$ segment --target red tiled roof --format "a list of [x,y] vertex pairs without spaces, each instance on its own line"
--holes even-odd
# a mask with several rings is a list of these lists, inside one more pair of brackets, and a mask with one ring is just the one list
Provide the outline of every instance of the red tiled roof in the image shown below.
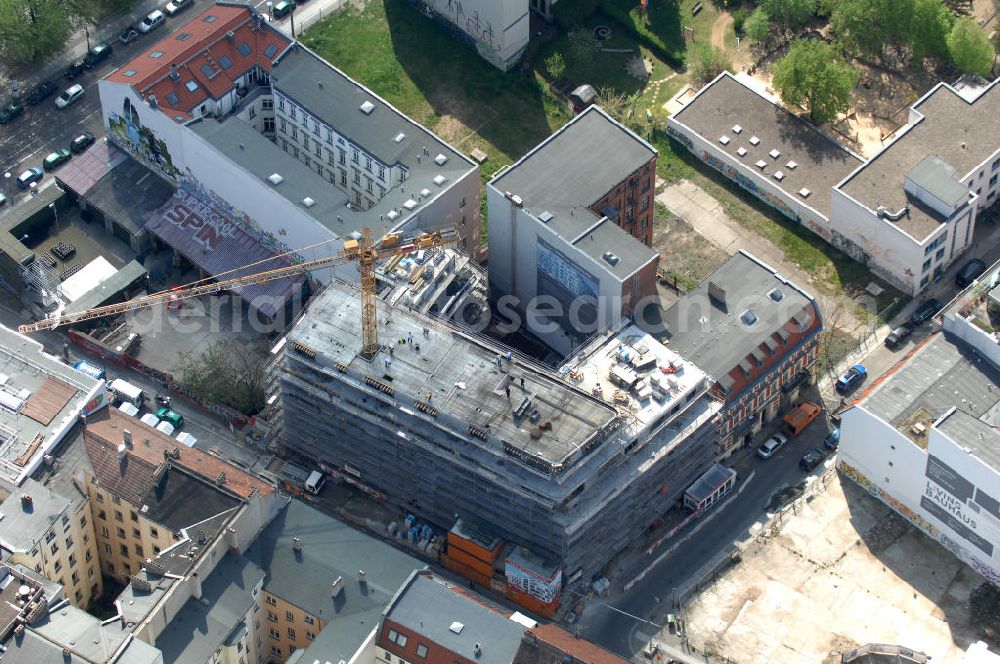
[[88,417],[84,434],[85,440],[92,439],[117,448],[123,437],[123,431],[128,428],[132,433],[134,442],[129,454],[156,467],[165,460],[164,452],[177,450],[178,456],[171,458],[169,464],[183,468],[211,482],[215,482],[220,473],[225,473],[224,489],[244,499],[248,498],[255,487],[262,496],[276,491],[272,486],[222,459],[201,450],[186,447],[165,434],[133,417],[126,415],[116,408],[108,407]]
[[529,630],[529,633],[565,654],[572,656],[574,660],[588,664],[628,664],[628,660],[622,658],[588,640],[577,637],[556,624],[551,623],[538,626]]
[[[190,118],[189,111],[209,98],[218,99],[235,87],[233,82],[256,64],[270,73],[272,60],[291,43],[289,39],[265,23],[259,25],[247,6],[216,5],[211,7],[107,77],[107,81],[130,85],[145,97],[155,95],[164,113],[172,117],[180,115],[185,120]],[[224,57],[233,64],[226,69],[220,64]],[[269,46],[275,47],[271,56],[264,55]],[[170,76],[175,66],[177,74],[176,80]],[[176,101],[168,99],[168,95],[176,95]],[[195,89],[189,89],[193,82]]]

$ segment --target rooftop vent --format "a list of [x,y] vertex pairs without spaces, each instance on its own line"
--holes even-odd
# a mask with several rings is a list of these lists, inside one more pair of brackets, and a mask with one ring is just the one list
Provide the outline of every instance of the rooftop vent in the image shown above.
[[777,159],[782,154],[776,149],[772,149],[769,153],[769,154],[773,159]]
[[301,539],[297,537],[292,537],[292,546],[293,550],[298,551],[302,551],[302,543]]
[[715,301],[722,305],[726,305],[726,290],[716,283],[711,281],[708,283],[708,295],[710,299]]
[[808,198],[811,193],[811,191],[807,188],[803,188],[798,191],[798,194],[803,198]]
[[226,35],[226,39],[231,42],[235,40],[235,33],[232,31],[228,31]]
[[775,179],[779,181],[784,180],[782,179],[786,176],[785,175],[782,171],[778,170],[771,176]]
[[442,166],[449,160],[444,154],[440,153],[435,157],[434,161],[437,165]]
[[405,203],[404,201],[403,207],[407,209],[408,210],[413,210],[418,205],[417,202],[412,199],[408,199]]
[[617,265],[621,259],[617,255],[610,251],[606,251],[601,257],[608,263],[613,266]]
[[554,215],[548,211],[543,211],[538,217],[541,222],[547,223],[553,219]]
[[791,160],[786,163],[786,168],[790,170],[794,170],[798,165],[796,161]]
[[784,296],[783,292],[780,289],[776,288],[769,291],[769,298],[775,302],[780,302]]
[[312,208],[315,204],[315,200],[310,197],[306,197],[302,200],[302,204],[307,208]]
[[724,135],[719,138],[719,142],[724,145],[727,145],[730,141],[729,137]]
[[331,584],[331,596],[335,598],[342,592],[344,584],[343,577],[339,575]]
[[433,178],[434,185],[435,184],[441,186],[446,180],[446,179],[443,175],[439,174]]
[[742,127],[738,124],[737,124],[732,127],[732,132],[736,134],[740,134],[742,131]]
[[460,622],[456,621],[452,622],[449,628],[450,631],[456,634],[460,634],[464,628],[465,625]]
[[25,510],[31,508],[33,501],[32,497],[28,493],[24,493],[20,495],[22,506]]
[[431,192],[429,189],[425,188],[419,192],[421,197],[425,197],[430,196]]
[[401,143],[406,137],[405,133],[401,132],[394,137],[393,141],[396,143]]
[[283,178],[279,173],[274,173],[267,177],[269,182],[276,186],[283,182]]
[[386,217],[391,221],[396,219],[399,215],[399,213],[395,210],[390,210],[390,211],[386,213]]
[[178,69],[176,65],[171,65],[171,70],[169,75],[172,80],[176,82],[180,78]]
[[758,145],[760,141],[760,139],[756,136],[751,136],[750,140],[749,138],[749,143],[754,146]]
[[323,82],[321,81],[317,81],[317,86],[319,89],[323,89],[324,87]]
[[742,314],[741,313],[740,319],[745,325],[750,326],[754,325],[758,321],[758,317],[752,309],[749,309]]
[[371,102],[366,100],[360,105],[359,110],[363,113],[367,115],[371,114],[374,109],[375,109],[375,105]]
[[743,147],[739,147],[737,150],[737,154],[741,157],[745,156],[747,154],[747,150]]
[[762,160],[758,160],[755,165],[757,168],[762,170],[767,166],[766,162]]

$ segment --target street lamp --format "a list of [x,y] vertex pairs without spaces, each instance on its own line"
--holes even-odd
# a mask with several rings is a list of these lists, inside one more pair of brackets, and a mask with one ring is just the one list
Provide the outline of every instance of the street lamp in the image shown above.
[[267,0],[266,5],[268,12],[269,17],[272,21],[273,19],[273,8],[274,4],[271,0]]
[[12,173],[8,171],[4,173],[4,178],[6,183],[6,187],[8,196],[12,195],[11,189]]
[[55,203],[51,203],[47,206],[52,210],[54,217],[56,229],[56,235],[58,239],[59,232],[58,211]]

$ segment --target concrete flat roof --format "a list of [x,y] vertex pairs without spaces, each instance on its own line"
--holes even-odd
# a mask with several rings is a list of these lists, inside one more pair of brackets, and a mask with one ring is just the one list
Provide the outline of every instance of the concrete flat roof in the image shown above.
[[1000,432],[992,425],[960,409],[957,409],[935,425],[937,429],[951,438],[958,444],[995,469],[1000,469]]
[[911,205],[910,215],[895,223],[920,242],[938,227],[943,220],[938,214],[916,205],[903,189],[903,182],[907,173],[930,153],[955,169],[958,178],[963,178],[1000,148],[1000,134],[997,130],[997,118],[1000,114],[1000,87],[994,82],[971,102],[950,85],[941,82],[912,107],[920,117],[914,125],[898,134],[894,140],[839,188],[874,211],[880,205],[893,211]]
[[[427,402],[434,408],[471,426],[486,430],[525,454],[540,457],[551,464],[559,463],[575,452],[600,429],[617,417],[616,411],[604,402],[568,385],[551,372],[520,361],[510,373],[498,369],[495,359],[509,350],[502,345],[480,337],[472,338],[403,308],[392,308],[380,301],[378,315],[378,331],[382,345],[396,344],[390,367],[384,367],[385,351],[372,363],[361,357],[361,303],[358,291],[335,281],[311,301],[307,314],[288,336],[288,343],[297,342],[320,353],[331,362],[343,364],[351,374],[368,376],[416,399]],[[533,408],[538,408],[540,420],[551,423],[551,428],[540,432],[527,418],[515,419],[512,412],[526,395],[530,395]],[[510,402],[506,397],[501,381],[512,375]],[[404,342],[411,336],[420,347],[419,351]],[[524,391],[518,386],[521,376],[525,381]]]
[[[783,190],[792,198],[829,218],[832,187],[865,162],[811,124],[745,85],[730,73],[725,72],[704,88],[670,119],[687,127],[724,152],[735,162],[743,164],[746,170],[768,178],[772,187]],[[780,182],[772,177],[779,170],[785,175]],[[797,192],[807,188],[811,193],[805,199]],[[761,170],[754,165],[763,160],[767,165]],[[770,156],[772,149],[780,153],[776,159]],[[747,151],[743,157],[738,152],[741,148]],[[720,141],[721,137],[728,138],[727,144]],[[752,141],[755,136],[759,140],[755,146]]]

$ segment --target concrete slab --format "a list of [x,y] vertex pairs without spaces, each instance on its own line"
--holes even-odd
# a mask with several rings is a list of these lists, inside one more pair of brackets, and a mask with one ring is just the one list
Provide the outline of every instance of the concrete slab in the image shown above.
[[769,541],[748,546],[741,562],[690,602],[684,613],[691,643],[737,661],[791,664],[839,661],[839,653],[870,642],[897,644],[928,653],[937,661],[958,661],[967,647],[978,638],[967,617],[968,593],[983,579],[941,547],[907,524],[877,551],[870,550],[861,537],[891,514],[890,509],[838,475],[830,474],[825,488],[795,514],[787,514],[783,530]]

